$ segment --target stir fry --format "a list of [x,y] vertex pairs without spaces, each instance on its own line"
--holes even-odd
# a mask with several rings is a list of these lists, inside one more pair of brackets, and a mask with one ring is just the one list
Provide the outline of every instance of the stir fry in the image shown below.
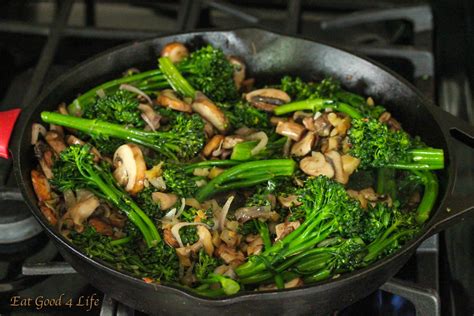
[[68,105],[62,103],[55,112],[41,112],[42,123],[32,125],[32,142],[39,164],[30,174],[41,211],[50,224],[87,255],[146,282],[178,285],[203,296],[216,297],[251,290],[272,290],[296,287],[336,277],[344,273],[363,268],[394,252],[416,236],[429,216],[438,195],[438,181],[434,170],[444,168],[443,150],[427,147],[419,138],[410,136],[387,110],[372,99],[346,91],[332,77],[310,83],[296,76],[285,76],[278,82],[258,82],[246,76],[246,66],[240,58],[226,55],[218,48],[206,46],[191,53],[182,43],[170,43],[163,48],[157,68],[143,72],[133,69],[125,72],[124,76],[104,83],[80,95]]

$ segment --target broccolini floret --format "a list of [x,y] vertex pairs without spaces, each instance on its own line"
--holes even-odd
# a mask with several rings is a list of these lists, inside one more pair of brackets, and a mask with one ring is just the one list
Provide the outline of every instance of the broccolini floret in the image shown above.
[[119,90],[113,94],[98,98],[96,102],[88,106],[83,109],[82,117],[90,119],[96,119],[113,123],[128,125],[139,128],[144,126],[144,122],[141,116],[141,111],[138,109],[139,103],[136,95],[124,90]]

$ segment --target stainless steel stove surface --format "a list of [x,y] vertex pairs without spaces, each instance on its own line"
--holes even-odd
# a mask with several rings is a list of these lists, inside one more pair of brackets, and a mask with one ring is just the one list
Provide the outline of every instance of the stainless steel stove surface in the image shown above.
[[[152,37],[160,34],[204,28],[258,25],[290,34],[301,34],[317,40],[329,42],[375,59],[399,73],[419,88],[427,97],[436,101],[435,56],[433,41],[434,28],[432,7],[422,1],[346,1],[342,0],[324,1],[214,1],[210,0],[154,1],[99,1],[87,0],[78,2],[66,1],[5,1],[0,4],[0,77],[0,112],[15,107],[27,107],[43,88],[59,74],[94,54],[128,41]],[[66,263],[61,258],[54,247],[31,217],[19,193],[11,172],[11,161],[0,159],[0,315],[66,315],[131,315],[140,313],[112,300],[91,286]],[[415,255],[396,277],[370,296],[335,314],[342,315],[437,315],[441,314],[439,258],[439,237],[437,234],[422,244]],[[122,22],[127,15],[127,24]]]

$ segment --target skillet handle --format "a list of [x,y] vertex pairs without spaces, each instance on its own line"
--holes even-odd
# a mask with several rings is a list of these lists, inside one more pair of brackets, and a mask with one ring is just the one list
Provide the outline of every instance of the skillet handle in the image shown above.
[[6,159],[10,158],[8,147],[9,141],[16,121],[21,111],[18,107],[7,111],[0,112],[0,158],[4,158]]
[[474,126],[463,120],[455,116],[448,112],[443,110],[436,106],[430,106],[429,108],[444,130],[448,132],[450,136],[462,142],[469,147],[474,148]]
[[[474,195],[462,196],[455,192],[450,192],[446,198],[441,204],[441,210],[433,219],[434,224],[431,227],[430,234],[434,234],[439,232],[458,222],[463,221],[467,218],[474,215]],[[441,126],[449,135],[452,138],[460,141],[469,147],[474,148],[474,126],[465,121],[460,119],[453,115],[435,106],[429,106],[432,113],[437,119]],[[454,162],[456,165],[455,172],[457,172],[457,167],[471,162],[461,157]]]

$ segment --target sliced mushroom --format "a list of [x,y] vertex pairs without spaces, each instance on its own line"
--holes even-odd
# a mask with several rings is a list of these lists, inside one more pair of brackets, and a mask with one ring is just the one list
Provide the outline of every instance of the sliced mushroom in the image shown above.
[[240,208],[235,211],[235,217],[239,222],[244,223],[252,219],[258,218],[265,219],[269,219],[273,221],[278,220],[279,216],[277,212],[271,211],[271,205],[267,205],[265,206],[260,206],[244,207]]
[[304,285],[303,279],[300,278],[300,276],[289,281],[284,284],[284,288],[287,289],[300,287]]
[[142,118],[147,124],[151,130],[156,131],[160,126],[160,124],[161,116],[154,111],[152,107],[148,104],[143,103],[139,103],[138,109],[142,112],[141,116]]
[[386,123],[391,117],[391,113],[386,111],[384,112],[379,116],[378,120],[382,123]]
[[255,90],[245,95],[247,101],[257,108],[265,111],[272,112],[276,106],[281,105],[287,103],[291,101],[291,99],[287,93],[281,90],[272,88],[266,88]]
[[285,237],[295,230],[300,226],[300,222],[296,221],[292,222],[287,222],[281,223],[275,226],[276,236],[276,241],[283,239]]
[[202,154],[206,157],[210,156],[212,153],[213,152],[221,146],[224,140],[224,136],[222,135],[214,135],[208,142],[203,149]]
[[360,159],[354,157],[348,154],[346,154],[341,156],[342,161],[343,169],[346,174],[350,175],[356,170],[360,163]]
[[220,109],[210,100],[203,94],[199,92],[196,92],[196,96],[194,101],[191,106],[193,110],[199,114],[221,132],[225,132],[229,124],[224,112]]
[[298,206],[302,204],[298,199],[298,196],[296,195],[289,195],[287,196],[278,196],[278,198],[277,198],[280,204],[285,208],[289,208],[293,206]]
[[263,238],[262,240],[261,236],[256,235],[252,235],[254,236],[251,240],[247,239],[247,242],[249,242],[247,249],[246,248],[247,254],[248,256],[253,255],[258,255],[262,251],[264,243],[263,242]]
[[191,253],[191,251],[190,247],[179,247],[181,248],[176,248],[176,254],[177,254],[180,266],[185,267],[190,267],[192,264],[190,257]]
[[211,257],[214,251],[214,246],[212,242],[212,236],[208,229],[204,226],[199,225],[198,227],[197,225],[197,233],[199,237],[199,240],[202,244],[206,253]]
[[114,233],[112,226],[100,218],[95,217],[88,220],[89,225],[93,227],[96,231],[98,233],[102,235],[108,236],[112,236]]
[[347,183],[349,178],[347,174],[344,172],[342,164],[342,160],[340,154],[336,151],[331,151],[325,154],[326,158],[330,160],[331,163],[334,168],[335,174],[335,180],[343,184]]
[[283,136],[286,136],[295,141],[299,141],[301,138],[305,130],[304,126],[294,122],[279,122],[277,125],[276,129],[276,133]]
[[308,132],[301,140],[293,144],[292,148],[291,149],[291,154],[300,157],[307,155],[312,149],[314,145],[316,137],[314,133],[312,132]]
[[369,201],[374,202],[378,201],[379,197],[379,196],[374,190],[372,187],[368,187],[359,191],[359,192],[363,197]]
[[220,239],[227,244],[228,247],[234,248],[240,241],[239,233],[238,235],[237,232],[227,229],[223,229],[220,235]]
[[40,202],[44,201],[48,201],[52,199],[52,194],[50,185],[45,175],[38,171],[33,169],[31,172],[32,185],[37,197]]
[[161,91],[157,99],[157,103],[161,105],[177,111],[186,112],[190,113],[192,110],[191,105],[180,99],[178,97],[173,90],[169,89],[164,89],[166,90]]
[[340,141],[340,137],[338,136],[329,136],[331,137],[324,138],[321,145],[321,151],[325,153],[331,151],[337,150],[339,149]]
[[161,211],[162,210],[167,210],[169,209],[177,203],[178,197],[177,195],[170,193],[157,192],[153,192],[152,195],[152,199],[155,203],[159,203]]
[[288,118],[282,117],[280,117],[274,116],[270,118],[270,122],[273,126],[277,126],[280,122],[285,123],[283,122],[288,122],[289,120]]
[[312,176],[316,176],[323,175],[331,179],[334,175],[334,169],[330,163],[326,161],[325,156],[319,152],[315,152],[312,156],[306,157],[301,160],[299,165],[301,170],[306,174]]
[[317,133],[320,136],[324,136],[322,137],[329,136],[332,127],[330,122],[329,122],[327,118],[327,114],[325,113],[314,119],[314,129]]
[[84,228],[83,224],[92,214],[100,204],[99,200],[96,196],[92,196],[88,198],[77,203],[67,210],[63,217],[63,220],[70,219],[73,221],[76,231],[82,232]]
[[351,118],[347,116],[341,118],[335,113],[329,113],[327,117],[329,122],[334,126],[334,128],[329,135],[334,136],[338,135],[343,136],[347,133],[347,131],[350,127]]
[[146,166],[142,152],[138,146],[134,144],[124,144],[119,147],[114,154],[113,161],[115,169],[113,174],[115,178],[120,185],[125,187],[125,190],[131,194],[135,194],[139,192],[143,189],[144,185]]
[[40,206],[40,210],[45,217],[51,225],[56,226],[57,222],[58,222],[57,217],[57,216],[54,210],[45,204],[44,203],[40,203],[39,208]]
[[231,65],[233,66],[234,70],[233,78],[235,85],[239,91],[242,86],[242,84],[245,79],[246,73],[246,66],[244,62],[239,58],[235,56],[229,56],[228,59]]
[[51,179],[53,177],[52,168],[54,159],[56,155],[50,147],[42,141],[39,141],[35,144],[34,149],[35,155],[37,158],[39,162],[41,168],[43,172],[47,179]]
[[224,242],[216,249],[216,255],[222,259],[226,264],[229,264],[233,266],[237,266],[241,264],[245,261],[245,257],[243,253],[227,246]]
[[125,227],[127,217],[123,215],[116,212],[112,212],[108,217],[108,221],[109,220],[111,225],[118,228],[122,228]]
[[40,135],[44,137],[45,136],[47,132],[46,128],[42,125],[38,123],[34,123],[32,124],[31,143],[32,145],[36,145],[37,141],[38,143],[39,137]]
[[189,52],[185,45],[181,43],[177,42],[173,42],[166,45],[165,45],[161,52],[161,56],[164,57],[168,57],[173,63],[177,63],[189,56]]
[[294,121],[302,122],[305,118],[311,118],[313,117],[313,113],[301,111],[295,111],[292,117]]
[[179,243],[178,242],[174,237],[171,231],[172,230],[168,228],[163,230],[163,238],[166,244],[170,246],[170,247],[177,248],[179,247]]
[[246,140],[242,137],[237,135],[233,135],[229,136],[226,136],[222,144],[222,148],[225,149],[230,149],[234,148],[237,144],[245,141]]
[[314,121],[313,117],[305,117],[304,119],[303,117],[302,123],[304,126],[304,127],[310,131],[315,131],[315,128]]

